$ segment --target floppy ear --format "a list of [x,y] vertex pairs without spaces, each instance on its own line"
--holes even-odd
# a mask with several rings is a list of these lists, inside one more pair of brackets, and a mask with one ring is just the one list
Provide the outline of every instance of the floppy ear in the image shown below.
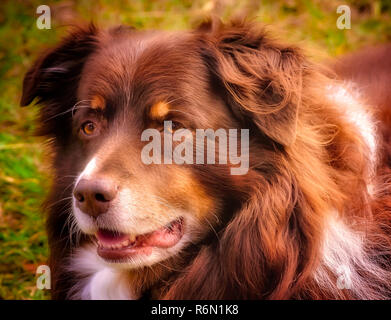
[[[50,119],[64,111],[64,107],[71,108],[76,102],[76,92],[82,68],[87,58],[93,51],[96,47],[97,42],[96,38],[97,30],[95,26],[91,24],[88,28],[80,28],[70,34],[56,47],[44,53],[38,58],[30,69],[26,74],[23,83],[23,91],[21,101],[22,106],[29,105],[36,97],[38,103],[45,107],[41,110],[41,122],[45,123]],[[46,134],[53,133],[49,124],[45,124],[48,126],[39,133]],[[58,127],[58,123],[52,125]]]
[[202,40],[207,41],[202,53],[214,80],[218,81],[225,100],[235,114],[243,119],[252,123],[266,135],[283,146],[288,146],[295,140],[297,117],[300,104],[302,86],[301,82],[304,59],[297,49],[279,45],[267,38],[264,29],[247,23],[233,22],[230,26],[225,26],[218,22],[201,25],[200,31],[207,36]]

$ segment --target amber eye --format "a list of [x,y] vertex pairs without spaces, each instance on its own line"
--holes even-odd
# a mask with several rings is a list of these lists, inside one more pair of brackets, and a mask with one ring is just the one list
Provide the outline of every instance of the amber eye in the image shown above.
[[174,131],[180,128],[181,127],[180,123],[173,121],[172,123],[172,127],[173,131]]
[[84,123],[83,123],[81,127],[82,132],[86,135],[90,136],[94,134],[96,130],[96,125],[92,121],[88,121]]

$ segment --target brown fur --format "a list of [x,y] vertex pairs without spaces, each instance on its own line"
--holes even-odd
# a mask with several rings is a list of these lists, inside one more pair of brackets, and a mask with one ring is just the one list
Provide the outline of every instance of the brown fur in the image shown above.
[[[391,246],[389,231],[391,205],[388,183],[383,177],[377,177],[378,198],[373,198],[368,193],[366,184],[370,177],[368,149],[356,128],[342,116],[340,107],[324,99],[324,88],[331,81],[296,48],[272,40],[262,27],[240,22],[230,24],[206,23],[195,31],[171,36],[164,35],[160,42],[150,33],[119,28],[104,32],[92,27],[75,31],[58,46],[41,57],[27,74],[24,83],[22,105],[28,105],[36,96],[41,106],[40,119],[40,134],[52,139],[53,152],[54,184],[47,202],[47,225],[53,281],[53,299],[65,298],[69,289],[77,279],[64,271],[65,260],[73,248],[68,238],[69,201],[61,199],[70,195],[74,175],[81,171],[89,154],[103,144],[107,145],[106,154],[113,154],[105,167],[126,184],[130,172],[140,177],[141,185],[156,191],[170,203],[178,207],[196,208],[205,221],[212,221],[214,214],[218,219],[211,224],[205,222],[203,237],[179,255],[165,261],[166,268],[159,265],[130,272],[129,280],[142,296],[169,299],[323,299],[390,298],[389,250]],[[226,166],[158,166],[146,169],[137,163],[140,150],[139,131],[147,126],[157,126],[143,113],[146,107],[158,102],[171,100],[169,115],[180,118],[183,109],[196,123],[189,124],[189,119],[180,119],[187,127],[210,128],[250,128],[250,170],[245,176],[231,176]],[[383,272],[381,277],[358,270],[366,290],[361,296],[335,286],[321,287],[312,276],[322,263],[321,248],[329,216],[333,210],[338,211],[344,220],[357,231],[363,231],[366,236],[366,251]],[[115,140],[79,141],[72,126],[72,112],[68,109],[83,99],[91,99],[90,92],[106,98],[106,108],[102,112],[101,131],[113,125],[121,132]],[[134,44],[141,39],[151,47],[137,60],[131,60],[131,56],[140,54]],[[115,112],[126,118],[133,131],[125,130],[116,120]],[[92,72],[97,64],[106,66],[97,73]],[[126,141],[132,152],[122,152]],[[325,272],[330,278],[336,280],[330,269]],[[110,110],[110,103],[116,105],[116,111]],[[77,117],[84,117],[81,110]]]

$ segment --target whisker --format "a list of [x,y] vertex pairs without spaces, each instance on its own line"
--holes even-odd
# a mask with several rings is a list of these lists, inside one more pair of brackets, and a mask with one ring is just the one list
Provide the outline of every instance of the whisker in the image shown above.
[[207,218],[204,218],[205,220],[208,224],[216,236],[216,238],[219,240],[220,239],[218,234],[213,226]]
[[174,109],[170,109],[170,112],[173,112],[182,113],[186,115],[189,115],[189,113],[182,110]]
[[47,122],[55,118],[68,113],[68,112],[72,112],[72,117],[74,116],[74,112],[75,108],[76,110],[80,108],[87,108],[91,107],[88,105],[84,105],[80,106],[77,104],[82,102],[81,101],[90,101],[88,100],[82,100],[80,101],[75,104],[75,105],[68,109],[64,111],[54,115],[44,120],[46,121],[43,122]]
[[61,199],[49,204],[48,209],[52,208],[54,206],[59,203],[63,201],[69,200],[73,198],[71,195],[70,197],[66,197]]

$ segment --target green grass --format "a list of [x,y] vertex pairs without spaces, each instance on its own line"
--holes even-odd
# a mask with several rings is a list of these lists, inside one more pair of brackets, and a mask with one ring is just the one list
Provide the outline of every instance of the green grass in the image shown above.
[[[60,25],[78,22],[82,20],[93,20],[103,27],[119,24],[130,24],[139,28],[180,29],[188,28],[205,18],[212,12],[226,20],[230,17],[245,12],[255,19],[271,26],[280,37],[291,42],[298,42],[309,50],[315,59],[323,59],[329,55],[333,56],[345,53],[366,45],[371,45],[391,40],[391,5],[388,0],[324,1],[297,0],[277,1],[273,0],[255,1],[221,1],[223,8],[213,8],[214,1],[203,0],[115,1],[109,0],[87,1],[46,1],[53,11],[52,30],[38,30],[35,24],[37,16],[34,11],[43,2],[34,0],[18,1],[4,1],[0,2],[0,299],[45,299],[49,297],[47,291],[37,290],[35,284],[36,280],[35,271],[38,265],[45,264],[48,251],[44,229],[44,222],[40,205],[50,185],[50,176],[43,155],[42,141],[33,136],[36,107],[19,108],[23,75],[42,49],[51,45],[67,30]],[[339,4],[349,4],[352,10],[352,30],[340,30],[336,28],[337,13],[336,9]]]

